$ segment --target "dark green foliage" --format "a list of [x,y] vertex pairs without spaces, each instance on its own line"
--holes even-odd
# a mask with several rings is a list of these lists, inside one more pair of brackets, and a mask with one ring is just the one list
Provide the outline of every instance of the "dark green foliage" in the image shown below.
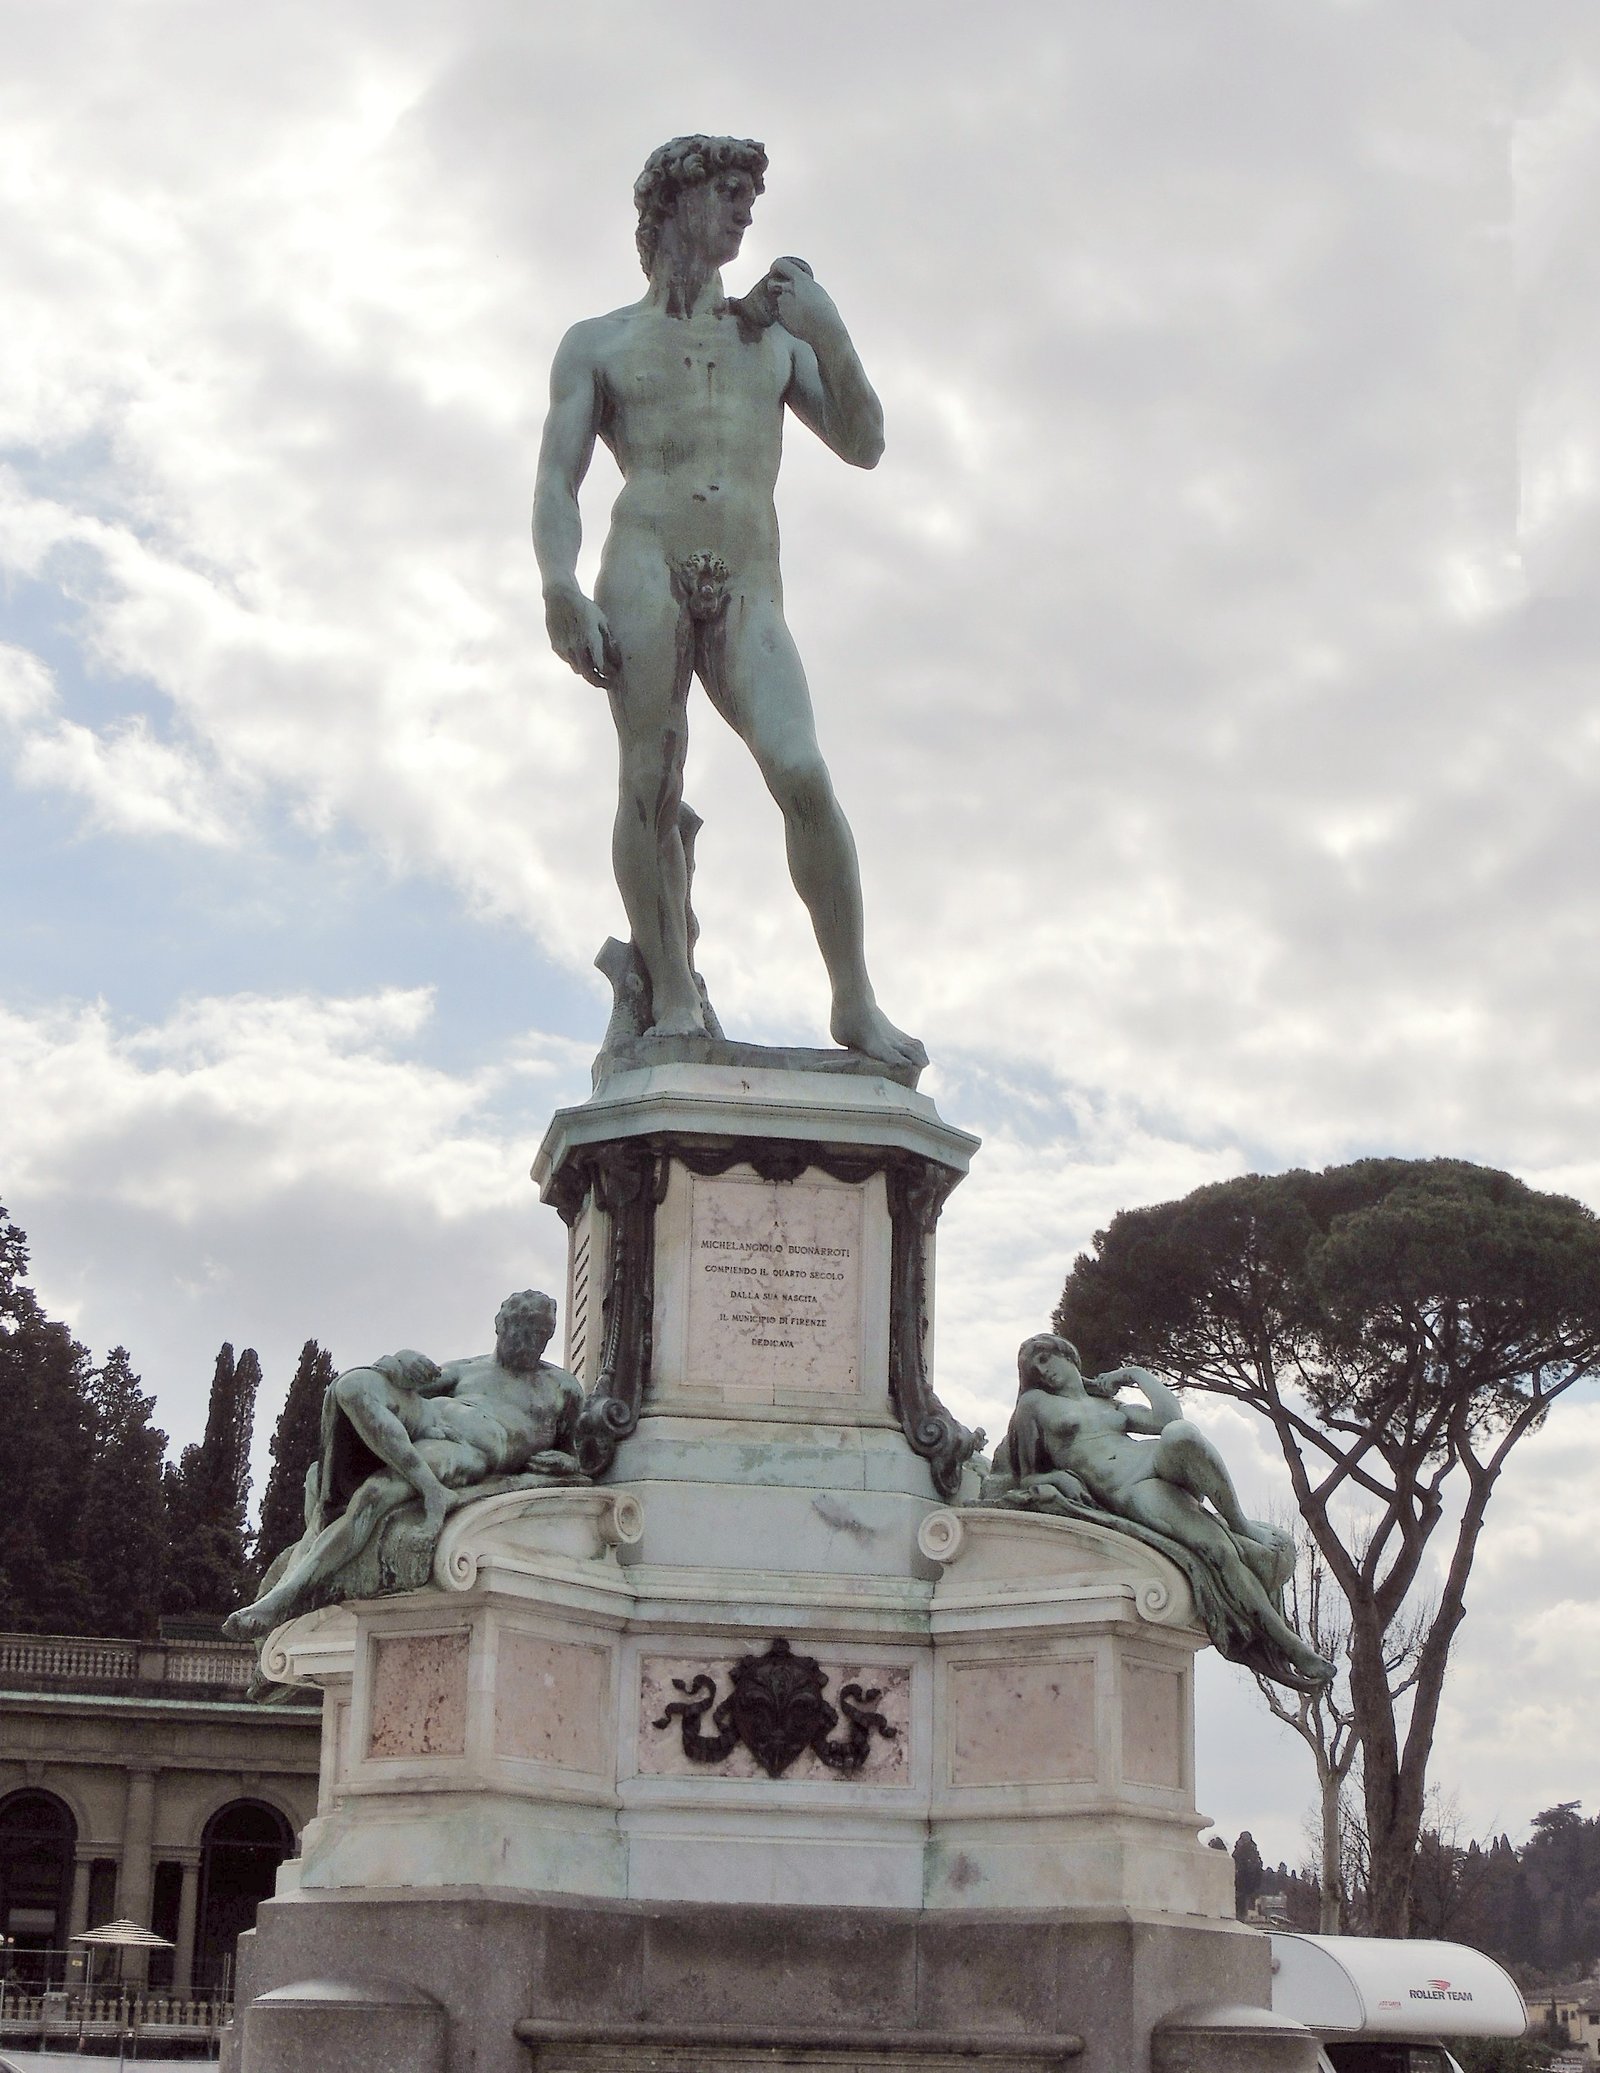
[[1533,1817],[1533,1834],[1523,1856],[1528,1885],[1542,1935],[1540,1954],[1546,1965],[1564,1975],[1584,1971],[1600,1951],[1600,1821],[1584,1821],[1576,1800],[1548,1808]]
[[217,1356],[203,1441],[185,1448],[176,1467],[167,1465],[163,1479],[169,1552],[161,1611],[175,1617],[224,1615],[250,1596],[251,1571],[247,1553],[246,1508],[249,1486],[249,1448],[261,1365],[254,1350],[247,1347],[235,1362],[232,1345],[225,1342]]
[[1249,1831],[1243,1831],[1237,1839],[1232,1854],[1233,1860],[1236,1916],[1243,1920],[1263,1884],[1263,1864],[1258,1847]]
[[0,1208],[0,1625],[26,1632],[86,1633],[94,1631],[94,1613],[85,1562],[84,1492],[93,1451],[92,1419],[86,1392],[90,1356],[63,1325],[47,1319],[24,1279],[28,1264],[25,1237]]
[[155,1400],[143,1394],[125,1349],[117,1346],[89,1380],[87,1392],[94,1419],[94,1452],[82,1507],[91,1523],[84,1558],[96,1633],[150,1639],[156,1635],[166,1547],[162,1470],[167,1435],[149,1424]]
[[332,1358],[313,1338],[305,1342],[270,1444],[271,1463],[262,1504],[255,1546],[256,1577],[262,1577],[276,1555],[299,1540],[304,1529],[304,1490],[306,1475],[318,1455],[323,1397],[335,1374]]
[[1593,1973],[1600,1960],[1600,1818],[1584,1820],[1577,1802],[1567,1802],[1542,1811],[1533,1817],[1531,1838],[1519,1854],[1517,1884],[1506,1900],[1503,1917],[1512,1954],[1533,1963],[1544,1976],[1564,1981]]
[[[150,1424],[155,1399],[144,1393],[126,1350],[117,1346],[98,1370],[65,1326],[46,1318],[27,1282],[26,1237],[0,1207],[0,1627],[29,1632],[154,1637],[159,1614],[218,1617],[253,1594],[246,1527],[251,1430],[261,1373],[256,1352],[222,1347],[213,1377],[204,1439],[164,1466],[166,1435]],[[328,1358],[308,1341],[301,1368],[311,1359],[316,1375],[295,1380],[302,1398],[319,1396]]]
[[[1273,1423],[1302,1513],[1350,1613],[1350,1698],[1361,1743],[1371,1932],[1405,1934],[1443,1676],[1488,1502],[1510,1449],[1574,1381],[1600,1368],[1600,1225],[1585,1206],[1464,1161],[1373,1159],[1323,1171],[1251,1176],[1201,1189],[1180,1201],[1120,1214],[1072,1268],[1054,1326],[1078,1342],[1091,1368],[1134,1360],[1255,1409]],[[1397,1672],[1390,1637],[1423,1570],[1432,1534],[1454,1513],[1438,1596],[1414,1653]],[[1365,1515],[1350,1529],[1352,1499]]]
[[1287,1927],[1296,1932],[1319,1933],[1322,1901],[1321,1885],[1314,1869],[1298,1872],[1291,1871],[1281,1861],[1273,1882],[1286,1901]]
[[1553,2046],[1534,2037],[1518,2039],[1475,2038],[1447,2040],[1451,2052],[1462,2068],[1462,2073],[1545,2073],[1551,2062]]

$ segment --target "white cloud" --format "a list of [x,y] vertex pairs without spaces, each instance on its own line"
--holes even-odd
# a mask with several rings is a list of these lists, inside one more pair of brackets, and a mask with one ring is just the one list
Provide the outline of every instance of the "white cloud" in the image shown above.
[[185,1438],[202,1420],[211,1353],[224,1336],[259,1347],[269,1376],[257,1441],[263,1447],[301,1340],[317,1335],[346,1365],[402,1340],[465,1351],[480,1344],[499,1296],[537,1276],[560,1291],[565,1245],[555,1213],[541,1209],[526,1175],[541,1125],[518,1120],[531,1105],[578,1095],[583,1064],[563,1042],[527,1038],[490,1070],[451,1076],[411,1056],[432,1011],[427,993],[390,993],[360,998],[200,999],[153,1026],[121,1027],[104,1006],[32,1016],[0,1013],[0,1107],[7,1206],[32,1239],[39,1291],[98,1352],[117,1339],[131,1346],[168,1419]]
[[211,776],[199,758],[152,738],[147,722],[138,718],[104,736],[76,723],[64,722],[26,737],[16,759],[16,772],[24,784],[57,788],[77,795],[87,806],[92,823],[100,829],[137,836],[176,835],[204,844],[225,846],[237,841],[240,832],[214,798]]
[[98,830],[137,837],[176,836],[207,846],[232,846],[240,840],[237,797],[231,799],[202,753],[155,738],[145,715],[136,715],[101,732],[61,716],[54,677],[45,663],[27,651],[8,644],[0,649],[0,721],[12,734],[11,767],[16,780],[26,787],[69,793],[82,802],[88,822]]
[[0,719],[14,727],[32,722],[49,713],[54,701],[54,683],[48,668],[34,655],[11,644],[0,644]]

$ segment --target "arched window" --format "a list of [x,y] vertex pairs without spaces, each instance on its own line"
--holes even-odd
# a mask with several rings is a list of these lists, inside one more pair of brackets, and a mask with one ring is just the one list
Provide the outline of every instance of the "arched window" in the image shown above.
[[11,1977],[38,1984],[49,1971],[60,1973],[61,1959],[52,1968],[45,1953],[63,1953],[67,1944],[77,1826],[69,1808],[51,1793],[27,1789],[0,1801],[0,1934]]
[[239,1935],[254,1926],[257,1905],[273,1893],[278,1866],[293,1852],[293,1835],[287,1819],[274,1808],[259,1801],[239,1800],[222,1807],[208,1822],[203,1834],[194,1973],[196,1992],[224,1994],[231,1990],[235,1945]]

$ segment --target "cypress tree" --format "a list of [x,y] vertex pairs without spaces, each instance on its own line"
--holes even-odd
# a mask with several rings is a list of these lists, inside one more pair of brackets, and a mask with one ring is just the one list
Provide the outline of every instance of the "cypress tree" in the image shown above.
[[168,1466],[163,1477],[167,1545],[162,1611],[179,1616],[221,1617],[251,1596],[245,1518],[249,1484],[249,1449],[261,1366],[254,1349],[245,1348],[236,1364],[231,1342],[218,1349],[203,1440],[184,1448],[176,1467]]
[[1250,1831],[1243,1831],[1237,1838],[1232,1855],[1235,1871],[1235,1891],[1236,1917],[1245,1918],[1252,1903],[1262,1888],[1265,1872],[1258,1848]]
[[256,1576],[264,1575],[276,1555],[299,1540],[304,1529],[304,1491],[306,1475],[318,1455],[323,1397],[335,1374],[332,1358],[314,1338],[306,1340],[270,1444],[271,1464],[262,1503],[255,1546]]
[[125,1348],[116,1347],[89,1381],[88,1394],[95,1418],[94,1454],[84,1507],[90,1526],[85,1561],[96,1631],[109,1636],[153,1637],[157,1630],[165,1546],[162,1474],[166,1435],[149,1423],[155,1400],[143,1393]]
[[0,1625],[27,1632],[85,1633],[94,1631],[94,1614],[84,1560],[86,1529],[84,1495],[92,1457],[92,1414],[87,1395],[90,1356],[63,1325],[47,1318],[24,1279],[29,1265],[25,1235],[0,1208]]

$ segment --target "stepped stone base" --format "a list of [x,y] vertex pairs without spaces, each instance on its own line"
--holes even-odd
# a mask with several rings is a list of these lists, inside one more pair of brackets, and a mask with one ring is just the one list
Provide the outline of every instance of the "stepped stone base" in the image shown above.
[[262,1652],[268,1675],[325,1692],[320,1810],[241,1950],[228,2073],[864,2073],[1046,2073],[1310,2073],[1308,2033],[1271,2016],[1268,1938],[1233,1921],[1231,1866],[1203,1844],[1193,1781],[1192,1658],[1205,1641],[1183,1576],[1164,1556],[1106,1525],[975,1507],[974,1438],[937,1400],[931,1372],[935,1221],[976,1146],[922,1095],[879,1074],[807,1072],[768,1058],[660,1058],[609,1072],[594,1099],[554,1118],[535,1172],[569,1227],[568,1363],[588,1390],[577,1446],[596,1487],[500,1493],[460,1507],[442,1532],[428,1588],[315,1611],[277,1630]]
[[[1265,2014],[1270,1988],[1268,1938],[1238,1925],[1090,1910],[984,1913],[605,1902],[485,1893],[397,1892],[292,1896],[266,1904],[239,1951],[240,2022],[224,2053],[224,2073],[296,2073],[311,2066],[360,2073],[578,2073],[582,2070],[743,2073],[747,2067],[910,2068],[936,2073],[958,2060],[976,2073],[1030,2073],[1059,2064],[1094,2073],[1313,2073],[1316,2047],[1306,2031]],[[354,1983],[373,2011],[372,2053],[353,2049],[350,1989],[342,2003],[323,1985],[331,1977]],[[430,2006],[391,1983],[427,1979]]]

